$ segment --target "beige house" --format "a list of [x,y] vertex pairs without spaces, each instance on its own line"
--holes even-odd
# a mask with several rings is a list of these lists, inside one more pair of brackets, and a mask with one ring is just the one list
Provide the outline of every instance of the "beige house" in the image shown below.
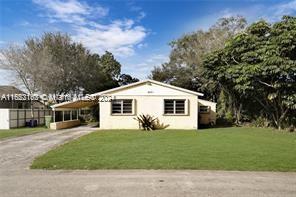
[[[215,116],[214,114],[216,105],[215,103],[199,99],[203,94],[167,84],[152,80],[145,80],[94,94],[90,96],[97,97],[99,101],[100,121],[99,119],[100,128],[105,129],[139,129],[139,124],[134,118],[141,114],[148,114],[158,118],[160,122],[169,125],[168,129],[198,129],[199,117],[208,116],[208,117],[203,119],[203,124],[208,124],[211,122],[215,123]],[[73,112],[78,109],[96,104],[95,102],[82,102],[80,99],[75,101],[62,103],[53,106],[54,114],[61,114],[58,116],[63,116],[67,113],[67,118],[58,118],[62,121],[56,121],[57,117],[54,117],[54,123],[51,123],[51,128],[55,129],[64,128],[77,125],[79,122],[77,112]],[[203,106],[207,107],[208,111],[204,111]],[[201,114],[199,115],[199,110],[202,110]],[[73,118],[73,113],[75,114]]]

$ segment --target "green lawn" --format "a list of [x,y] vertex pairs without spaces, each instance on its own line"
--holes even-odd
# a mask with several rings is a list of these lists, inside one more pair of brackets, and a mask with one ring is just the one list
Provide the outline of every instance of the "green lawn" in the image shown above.
[[0,130],[0,139],[11,137],[15,137],[27,135],[35,133],[44,131],[48,130],[48,129],[44,127],[40,127],[30,128],[25,127],[23,128],[19,128],[7,130]]
[[177,130],[155,131],[150,132],[144,131],[117,130],[101,131],[95,132],[76,140],[61,146],[37,158],[32,164],[31,168],[54,169],[196,169],[219,170],[238,170],[261,171],[296,171],[296,135],[292,133],[285,133],[276,131],[271,129],[249,128],[217,128],[195,131],[183,131]]

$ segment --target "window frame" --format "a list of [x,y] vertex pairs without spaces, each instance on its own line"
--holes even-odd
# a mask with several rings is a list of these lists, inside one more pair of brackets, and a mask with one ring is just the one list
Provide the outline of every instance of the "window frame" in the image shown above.
[[[204,114],[210,113],[210,106],[202,105],[200,105],[199,108],[199,113]],[[201,111],[201,107],[207,107],[207,111]]]
[[[181,116],[188,115],[188,112],[187,99],[164,99],[163,104],[163,115],[166,116]],[[183,101],[184,103],[184,112],[182,113],[176,113],[177,109],[176,111],[176,102],[179,101]],[[173,101],[173,113],[166,113],[166,101]]]
[[[134,99],[114,99],[116,100],[112,100],[111,103],[111,115],[114,116],[121,116],[130,115],[134,115]],[[130,101],[131,103],[131,110],[130,114],[129,112],[127,113],[123,111],[125,111],[124,108],[124,101]],[[113,106],[114,102],[120,102],[120,112],[118,113],[114,113],[113,110]]]

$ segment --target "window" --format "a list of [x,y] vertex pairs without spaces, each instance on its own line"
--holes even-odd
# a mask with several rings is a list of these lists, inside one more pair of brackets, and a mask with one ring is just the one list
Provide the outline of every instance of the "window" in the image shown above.
[[54,111],[55,115],[55,122],[58,122],[63,121],[63,116],[62,111]]
[[72,113],[72,120],[76,120],[77,118],[77,110],[73,110]]
[[71,112],[69,111],[64,111],[64,121],[67,121],[71,119]]
[[112,103],[112,114],[132,114],[133,109],[132,106],[132,99],[126,99],[122,100],[113,100]]
[[210,109],[209,111],[210,107],[208,106],[199,106],[199,112],[202,113],[209,113]]
[[164,100],[164,114],[185,114],[185,100],[173,100],[169,99],[171,100]]

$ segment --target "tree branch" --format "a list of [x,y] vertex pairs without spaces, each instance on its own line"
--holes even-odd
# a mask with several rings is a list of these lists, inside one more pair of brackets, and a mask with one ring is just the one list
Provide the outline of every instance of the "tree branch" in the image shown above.
[[240,64],[232,55],[231,57],[232,59],[236,64]]
[[273,86],[273,85],[267,83],[260,80],[261,79],[256,78],[258,82],[269,87],[275,88]]

